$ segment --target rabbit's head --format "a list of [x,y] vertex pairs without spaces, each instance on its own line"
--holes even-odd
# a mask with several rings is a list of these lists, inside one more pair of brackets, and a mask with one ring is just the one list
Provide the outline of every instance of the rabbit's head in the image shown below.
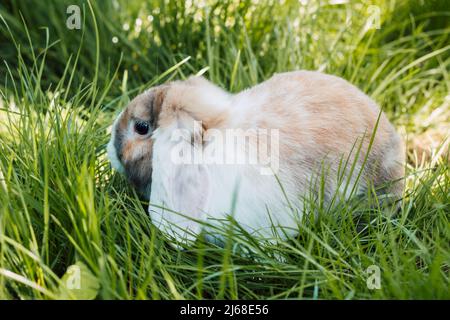
[[114,168],[125,175],[131,184],[148,199],[150,195],[150,191],[152,170],[152,157],[153,143],[152,136],[157,127],[159,113],[163,102],[166,89],[165,86],[159,86],[146,91],[134,98],[120,114],[115,121],[111,133],[111,137],[107,149],[109,158]]
[[[224,121],[227,116],[225,109],[228,102],[229,94],[202,77],[191,77],[184,81],[175,81],[151,88],[134,98],[120,114],[114,122],[107,150],[109,158],[114,168],[126,176],[131,184],[148,199],[150,198],[155,147],[158,136],[167,136],[174,130],[183,128],[191,130],[193,121],[199,121],[202,125],[200,132],[190,133],[202,136],[203,129],[209,126],[214,126]],[[159,145],[168,146],[171,141],[159,142]],[[168,156],[164,161],[171,161]]]
[[[149,89],[133,99],[114,122],[108,149],[108,155],[113,167],[126,176],[130,183],[153,204],[181,213],[186,213],[188,217],[182,216],[155,208],[148,208],[154,223],[161,229],[178,238],[193,238],[192,233],[199,233],[200,227],[196,221],[204,219],[202,213],[208,203],[210,187],[208,170],[204,165],[180,163],[172,158],[174,150],[189,150],[194,145],[193,140],[203,144],[203,134],[207,128],[223,125],[228,120],[229,100],[231,95],[202,77],[192,77],[184,81],[175,81]],[[180,137],[177,132],[184,132]],[[172,230],[175,225],[178,230]]]

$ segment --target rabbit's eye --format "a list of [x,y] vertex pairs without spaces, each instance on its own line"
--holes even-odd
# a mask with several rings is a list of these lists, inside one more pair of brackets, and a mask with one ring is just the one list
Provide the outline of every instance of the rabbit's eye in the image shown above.
[[134,131],[140,135],[146,135],[149,131],[149,125],[147,122],[143,121],[136,121],[134,125]]

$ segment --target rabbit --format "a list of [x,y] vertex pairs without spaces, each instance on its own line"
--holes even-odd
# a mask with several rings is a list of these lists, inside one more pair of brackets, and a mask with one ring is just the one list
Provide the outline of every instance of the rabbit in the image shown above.
[[[402,140],[377,104],[357,88],[342,78],[313,71],[294,71],[274,75],[264,82],[235,94],[229,93],[201,76],[193,76],[183,81],[174,81],[151,88],[134,98],[115,120],[107,150],[112,166],[125,175],[131,184],[150,201],[149,212],[153,224],[178,243],[192,243],[202,231],[214,233],[212,225],[220,227],[220,222],[232,215],[235,221],[250,234],[265,239],[293,237],[299,233],[298,222],[308,212],[303,212],[305,199],[309,194],[319,195],[318,175],[324,177],[322,201],[329,204],[336,193],[341,195],[341,201],[365,192],[372,185],[380,189],[380,193],[400,199],[403,190],[404,160],[404,146]],[[271,154],[263,162],[237,161],[207,161],[200,159],[208,152],[226,157],[234,152],[236,157],[246,158],[262,140],[268,146],[261,148]],[[246,145],[224,141],[230,131],[243,133],[246,139],[253,141]],[[342,165],[346,158],[355,163],[353,175],[348,168],[342,171]],[[339,182],[343,175],[350,182],[351,188]]]

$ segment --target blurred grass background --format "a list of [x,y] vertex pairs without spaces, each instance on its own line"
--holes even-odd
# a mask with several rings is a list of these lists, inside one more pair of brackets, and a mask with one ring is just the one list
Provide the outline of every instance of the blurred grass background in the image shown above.
[[[446,0],[418,1],[270,1],[144,1],[6,0],[0,6],[0,298],[64,298],[61,278],[71,264],[81,260],[92,275],[92,297],[107,298],[336,298],[450,298],[449,285],[450,248],[448,142],[450,111],[450,8]],[[377,101],[408,142],[407,187],[401,213],[389,219],[378,209],[371,224],[361,232],[357,227],[359,219],[372,219],[374,213],[358,204],[349,204],[324,213],[317,222],[304,222],[299,238],[278,247],[257,245],[248,237],[235,235],[230,246],[222,248],[200,242],[196,247],[183,251],[173,250],[152,226],[146,213],[146,206],[119,176],[111,172],[105,156],[108,129],[115,115],[136,94],[152,85],[200,73],[228,90],[236,92],[270,78],[273,73],[299,69],[318,70],[340,76],[352,82]],[[370,290],[366,285],[366,268],[373,263],[382,269],[381,290]],[[78,5],[81,10],[81,30],[70,30],[66,25],[68,5]],[[235,252],[236,245],[252,248],[258,257],[245,258]],[[370,18],[379,10],[379,22]],[[281,255],[287,260],[282,263],[276,257]],[[69,297],[78,298],[76,290]]]

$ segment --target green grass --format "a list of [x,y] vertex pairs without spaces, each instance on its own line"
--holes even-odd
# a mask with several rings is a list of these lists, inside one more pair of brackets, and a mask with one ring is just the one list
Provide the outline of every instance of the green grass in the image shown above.
[[[99,289],[93,295],[100,299],[199,299],[232,298],[278,299],[291,298],[316,299],[450,299],[450,180],[447,136],[450,131],[450,39],[449,12],[444,1],[365,1],[331,5],[317,0],[304,5],[296,1],[263,1],[257,5],[250,1],[206,1],[203,7],[198,1],[144,1],[131,4],[127,1],[19,1],[3,1],[0,7],[0,299],[61,298],[62,277],[70,266],[81,260],[88,268],[91,280]],[[408,142],[406,188],[400,212],[393,216],[383,214],[384,209],[377,207],[371,193],[363,200],[343,204],[328,210],[313,202],[305,208],[320,211],[318,220],[306,219],[299,224],[300,237],[277,245],[260,245],[247,235],[234,232],[223,248],[201,241],[186,250],[177,250],[153,227],[146,211],[146,205],[117,173],[112,171],[105,155],[109,127],[115,115],[133,96],[151,85],[201,72],[223,87],[235,92],[269,78],[273,73],[298,69],[320,70],[344,77],[375,99]],[[78,3],[82,9],[82,30],[66,29],[66,6]],[[381,268],[381,289],[372,291],[367,287],[365,271],[372,264]],[[374,3],[381,8],[381,29],[365,28],[368,6]],[[253,254],[239,253],[250,248]]]

